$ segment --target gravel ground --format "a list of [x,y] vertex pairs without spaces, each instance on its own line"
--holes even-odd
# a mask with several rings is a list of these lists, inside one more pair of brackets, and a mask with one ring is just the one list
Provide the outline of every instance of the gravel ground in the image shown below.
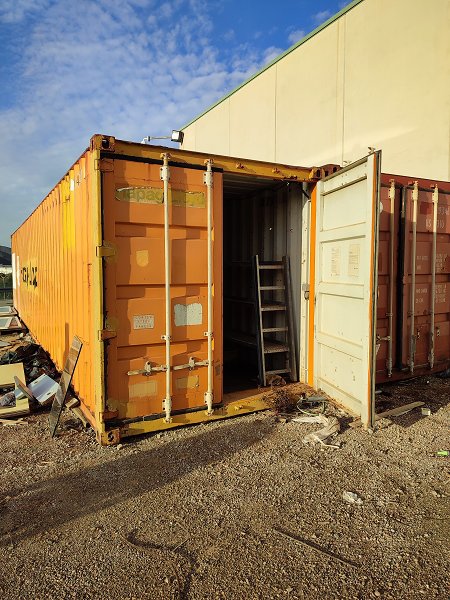
[[[419,410],[381,422],[373,434],[347,427],[349,419],[341,418],[340,449],[304,446],[302,436],[320,426],[281,420],[267,412],[135,439],[118,448],[97,446],[91,433],[70,429],[70,419],[63,419],[64,428],[56,439],[49,440],[46,413],[27,417],[28,426],[0,427],[1,450],[0,459],[0,591],[2,599],[84,598],[89,599],[269,599],[418,598],[449,599],[449,533],[450,458],[437,458],[436,451],[450,448],[448,430],[450,407],[448,401],[449,381],[432,378],[390,388],[390,401],[425,400],[434,413],[424,418]],[[348,504],[341,498],[344,491],[357,492],[363,504]]]

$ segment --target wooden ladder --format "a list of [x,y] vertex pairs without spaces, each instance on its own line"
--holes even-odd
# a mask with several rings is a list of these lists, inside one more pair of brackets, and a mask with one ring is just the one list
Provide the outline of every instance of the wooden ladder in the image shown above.
[[[259,385],[267,386],[271,375],[288,375],[291,381],[297,381],[297,372],[295,350],[292,305],[291,279],[290,274],[289,258],[285,255],[281,261],[261,262],[256,254],[253,261],[256,299],[257,348],[259,379]],[[276,355],[284,355],[276,369],[268,364],[269,359],[273,362]],[[274,323],[267,323],[270,317]]]

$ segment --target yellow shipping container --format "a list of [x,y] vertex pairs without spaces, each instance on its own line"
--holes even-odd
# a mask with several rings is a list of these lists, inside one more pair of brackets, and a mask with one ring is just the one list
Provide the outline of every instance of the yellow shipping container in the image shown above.
[[[238,281],[244,290],[250,275],[237,267],[259,251],[265,260],[280,260],[286,254],[295,256],[296,265],[292,274],[296,292],[294,300],[296,322],[300,322],[300,227],[302,210],[305,185],[324,175],[322,171],[198,153],[120,141],[110,136],[96,135],[91,139],[90,146],[12,237],[14,277],[14,305],[33,336],[49,353],[60,371],[74,334],[84,342],[73,382],[84,412],[102,444],[117,443],[121,437],[255,411],[265,406],[255,377],[239,373],[239,383],[223,386],[224,334],[236,328],[245,333],[249,319],[245,302],[229,296]],[[248,224],[240,233],[239,250],[222,239],[224,217],[231,229],[236,214]],[[246,360],[247,350],[232,344],[225,352],[236,365]],[[231,260],[232,268],[222,293],[223,270]],[[261,207],[261,219],[253,218]]]

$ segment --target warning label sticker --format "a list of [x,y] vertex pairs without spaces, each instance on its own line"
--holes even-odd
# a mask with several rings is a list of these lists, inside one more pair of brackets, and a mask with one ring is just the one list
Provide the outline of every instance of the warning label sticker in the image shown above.
[[351,277],[359,277],[360,265],[360,244],[350,244],[349,248],[348,261],[348,275]]
[[339,276],[340,274],[340,268],[341,256],[340,247],[338,246],[334,246],[331,250],[331,275],[334,276]]
[[148,314],[143,315],[133,315],[133,327],[135,330],[144,329],[154,329],[154,315]]

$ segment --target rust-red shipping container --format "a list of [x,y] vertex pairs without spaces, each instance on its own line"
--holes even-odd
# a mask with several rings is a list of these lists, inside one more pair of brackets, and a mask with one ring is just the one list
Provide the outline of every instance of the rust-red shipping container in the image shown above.
[[377,316],[377,383],[444,370],[450,365],[450,183],[395,175],[382,174],[380,199],[382,207],[379,224],[378,297]]

